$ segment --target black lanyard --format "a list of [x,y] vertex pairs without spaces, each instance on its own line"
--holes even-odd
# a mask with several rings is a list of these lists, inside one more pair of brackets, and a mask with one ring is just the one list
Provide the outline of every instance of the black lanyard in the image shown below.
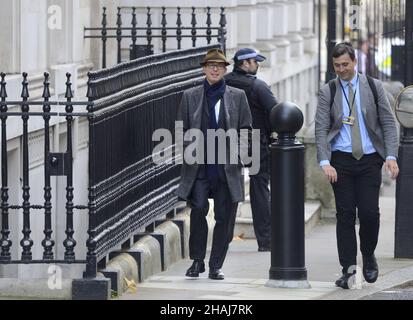
[[357,92],[357,87],[359,79],[358,75],[357,77],[356,85],[356,89],[354,93],[352,104],[350,105],[349,101],[346,94],[343,86],[341,82],[341,80],[339,80],[341,88],[342,88],[343,94],[347,103],[349,107],[350,113],[349,111],[349,116],[351,116],[352,112],[353,111],[352,106],[354,106],[354,104]]

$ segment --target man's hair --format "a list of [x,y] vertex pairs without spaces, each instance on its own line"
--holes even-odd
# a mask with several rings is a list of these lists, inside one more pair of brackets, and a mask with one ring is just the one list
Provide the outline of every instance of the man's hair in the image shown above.
[[354,62],[355,58],[355,51],[351,43],[349,42],[341,42],[343,43],[338,43],[334,48],[332,53],[332,57],[335,58],[337,58],[347,53]]
[[238,67],[238,68],[242,66],[244,61],[249,61],[250,63],[250,60],[254,59],[252,58],[248,59],[242,60],[238,60],[234,59],[234,67]]
[[243,60],[234,60],[234,69],[235,67],[239,67],[243,64]]

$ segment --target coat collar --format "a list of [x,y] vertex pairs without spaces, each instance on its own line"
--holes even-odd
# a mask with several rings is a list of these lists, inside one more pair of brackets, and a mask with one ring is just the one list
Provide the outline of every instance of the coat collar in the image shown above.
[[[202,85],[195,88],[193,97],[197,104],[196,105],[195,111],[193,115],[193,127],[200,129],[201,127],[202,116],[204,103],[206,98],[203,85]],[[230,119],[229,110],[234,109],[234,105],[231,98],[232,88],[226,85],[226,89],[224,95],[223,104],[221,101],[221,108],[223,108],[224,115],[225,119],[226,128],[230,128]]]

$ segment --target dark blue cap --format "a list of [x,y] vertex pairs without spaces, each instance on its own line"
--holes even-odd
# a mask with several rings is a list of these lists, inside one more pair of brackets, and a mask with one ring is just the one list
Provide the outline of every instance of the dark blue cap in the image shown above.
[[249,59],[254,59],[259,62],[261,62],[265,60],[266,58],[263,56],[259,54],[254,50],[250,48],[242,48],[236,52],[233,59],[235,60],[233,61],[239,61]]

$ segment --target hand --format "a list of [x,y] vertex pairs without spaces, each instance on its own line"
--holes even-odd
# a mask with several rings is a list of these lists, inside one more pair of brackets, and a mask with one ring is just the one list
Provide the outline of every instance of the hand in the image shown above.
[[393,179],[396,179],[399,173],[399,169],[396,160],[386,160],[385,165],[385,170],[386,170],[390,173],[390,177]]
[[321,167],[324,173],[327,177],[330,183],[334,183],[337,182],[337,173],[334,167],[330,165],[325,165]]

